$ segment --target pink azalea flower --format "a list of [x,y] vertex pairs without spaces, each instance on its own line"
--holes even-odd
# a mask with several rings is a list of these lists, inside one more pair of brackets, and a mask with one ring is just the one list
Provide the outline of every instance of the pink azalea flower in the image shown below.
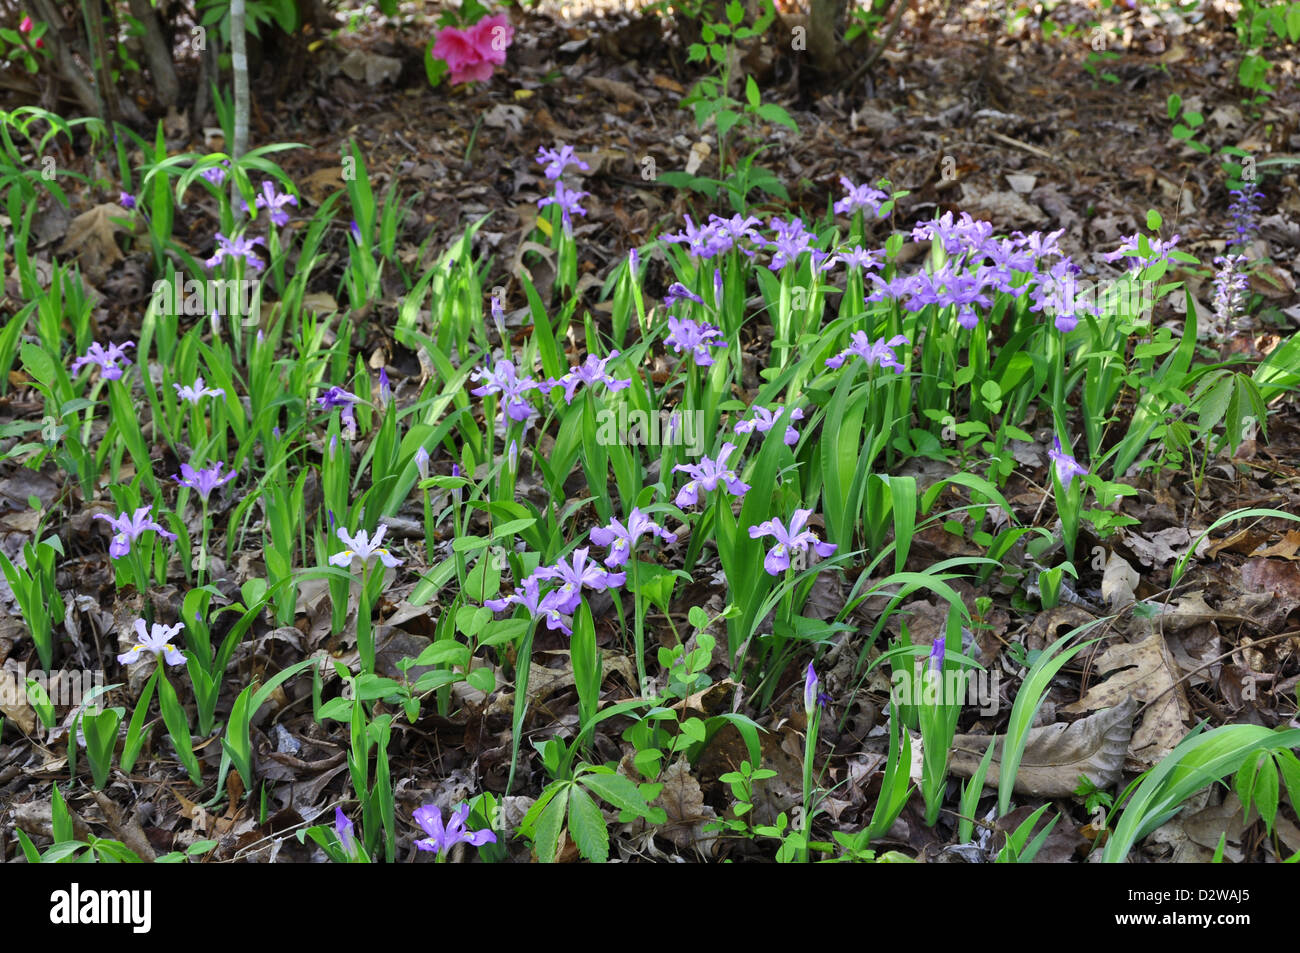
[[506,15],[502,13],[481,20],[467,31],[449,27],[438,33],[432,50],[433,56],[445,60],[450,70],[450,79],[453,84],[491,79],[495,66],[504,64],[507,50],[512,41],[514,30],[508,23]]
[[480,50],[482,59],[495,66],[504,64],[506,59],[506,51],[512,42],[514,31],[505,13],[500,13],[493,16],[483,18],[470,29],[469,33]]

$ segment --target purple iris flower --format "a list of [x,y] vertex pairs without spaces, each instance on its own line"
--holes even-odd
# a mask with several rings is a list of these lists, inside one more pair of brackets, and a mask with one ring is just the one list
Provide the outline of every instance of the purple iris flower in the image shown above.
[[626,565],[640,537],[647,532],[662,539],[667,545],[676,541],[676,534],[667,531],[647,516],[638,508],[633,508],[628,518],[626,526],[617,519],[612,519],[608,526],[593,528],[590,532],[590,540],[597,545],[609,547],[610,551],[604,561],[606,566],[612,568]]
[[114,534],[109,550],[110,556],[115,559],[123,558],[130,553],[131,544],[147,531],[152,530],[172,541],[177,539],[176,534],[169,532],[151,518],[151,505],[138,508],[131,516],[124,512],[115,517],[100,513],[95,514],[93,518],[102,519],[108,522]]
[[958,258],[981,257],[992,236],[992,223],[973,219],[968,213],[963,212],[956,221],[951,212],[945,212],[938,220],[916,224],[911,232],[914,241],[938,241],[948,256]]
[[538,579],[556,579],[562,584],[554,593],[556,599],[555,606],[561,613],[570,614],[577,609],[581,600],[581,589],[585,587],[597,591],[603,591],[608,588],[622,586],[626,580],[625,573],[608,571],[600,568],[596,563],[588,561],[589,547],[580,547],[573,552],[568,563],[561,559],[552,566],[539,568],[534,574]]
[[1054,444],[1048,455],[1055,464],[1057,476],[1064,488],[1068,490],[1074,477],[1087,475],[1089,471],[1080,465],[1074,457],[1064,452],[1058,435],[1054,439]]
[[684,215],[685,229],[676,233],[668,233],[660,235],[659,240],[666,243],[679,244],[685,244],[690,254],[697,257],[708,258],[713,257],[715,251],[713,247],[716,240],[715,232],[710,225],[697,226],[693,221],[690,215]]
[[342,849],[347,856],[355,858],[358,854],[358,846],[355,839],[355,825],[344,813],[340,807],[336,805],[335,821],[334,828]]
[[360,398],[338,386],[330,386],[317,400],[322,410],[350,407],[354,403],[359,402]]
[[846,176],[841,176],[839,180],[846,193],[844,197],[834,204],[833,211],[837,214],[849,216],[859,209],[869,211],[873,217],[880,217],[882,204],[890,197],[883,192],[864,184],[859,186],[853,184]]
[[1088,309],[1077,293],[1078,284],[1077,276],[1082,270],[1067,256],[1058,261],[1046,274],[1040,274],[1031,294],[1030,310],[1035,312],[1044,311],[1053,315],[1055,327],[1062,333],[1073,331],[1079,322],[1078,311]]
[[804,705],[806,713],[811,717],[818,700],[818,688],[820,680],[815,671],[813,663],[809,662],[806,670],[803,694]]
[[840,249],[839,258],[846,266],[861,268],[865,270],[877,269],[881,267],[884,253],[882,249],[868,250],[858,246],[853,246],[846,249]]
[[[773,427],[784,412],[784,408],[779,406],[772,410],[759,406],[753,406],[753,415],[750,419],[740,421],[735,424],[733,432],[737,434],[756,432],[765,433]],[[798,441],[798,433],[793,426],[788,425],[783,438],[785,444],[792,446]],[[796,407],[789,411],[788,420],[792,422],[803,419],[804,415],[802,409]]]
[[850,346],[825,362],[827,367],[834,369],[840,368],[848,357],[859,356],[870,366],[874,365],[883,368],[892,368],[896,374],[902,374],[905,368],[897,359],[891,348],[910,343],[904,335],[899,334],[887,340],[883,338],[875,342],[871,342],[864,331],[855,331],[851,336]]
[[[269,211],[272,223],[281,227],[288,224],[289,216],[282,208],[287,204],[297,206],[297,198],[289,193],[281,194],[276,192],[273,184],[269,179],[262,183],[261,194],[257,195],[254,205],[258,208],[263,208]],[[248,204],[241,199],[241,205],[244,210],[248,210]]]
[[265,248],[265,242],[261,237],[248,238],[241,235],[231,239],[220,233],[216,233],[216,239],[218,246],[212,257],[205,261],[205,267],[214,268],[227,258],[240,258],[244,260],[253,273],[259,272],[265,267],[265,263],[254,253],[253,245],[261,243]]
[[1101,256],[1104,261],[1111,263],[1126,257],[1134,259],[1133,268],[1138,269],[1149,267],[1161,261],[1172,263],[1173,260],[1169,253],[1179,242],[1181,236],[1175,235],[1167,241],[1151,236],[1147,241],[1149,253],[1144,256],[1140,247],[1140,232],[1135,234],[1122,238],[1120,247],[1114,251]]
[[631,386],[631,378],[623,379],[615,378],[608,374],[605,369],[609,361],[617,357],[620,352],[614,349],[607,357],[600,358],[593,354],[589,354],[582,364],[573,367],[559,379],[548,382],[550,386],[563,386],[566,404],[571,404],[579,385],[584,384],[591,388],[601,382],[612,392]]
[[236,478],[237,472],[233,470],[223,476],[222,471],[223,463],[219,460],[214,466],[198,470],[187,463],[181,464],[181,473],[173,477],[179,484],[196,490],[204,504],[208,501],[210,494],[216,489]]
[[737,214],[728,219],[712,213],[706,227],[708,236],[703,242],[704,258],[712,258],[737,248],[748,257],[753,258],[755,254],[752,250],[739,244],[743,238],[752,244],[763,244],[763,239],[755,228],[761,225],[760,220],[752,216],[743,216]]
[[946,636],[938,636],[933,641],[929,659],[929,671],[937,673],[941,673],[945,657],[945,650]]
[[587,211],[578,204],[582,198],[588,197],[590,193],[571,190],[560,181],[556,181],[554,195],[537,201],[539,209],[552,204],[558,205],[561,210],[563,226],[567,235],[572,233],[571,215],[576,214],[585,216]]
[[674,282],[669,288],[667,294],[664,299],[664,307],[669,308],[679,300],[686,299],[702,305],[704,301],[702,297],[692,292],[684,285],[680,282]]
[[131,210],[136,209],[136,200],[133,195],[125,191],[120,191],[119,203],[124,209]]
[[712,493],[721,482],[730,494],[741,498],[751,487],[739,479],[734,469],[726,467],[726,460],[736,448],[732,443],[724,443],[715,460],[704,456],[698,464],[679,464],[673,467],[674,471],[686,472],[691,479],[682,487],[675,498],[675,504],[679,507],[697,504],[700,489]]
[[804,528],[808,518],[812,513],[812,509],[795,509],[788,530],[779,519],[772,519],[749,527],[749,535],[753,540],[772,535],[777,541],[764,559],[764,569],[774,577],[790,567],[789,552],[806,552],[810,544],[818,555],[824,557],[832,555],[837,548],[837,544],[819,541],[812,531]]
[[386,371],[386,367],[381,367],[378,382],[378,391],[381,402],[387,403],[393,400],[393,394],[389,379]]
[[183,386],[177,383],[173,384],[180,400],[196,404],[205,396],[224,396],[224,390],[219,388],[207,388],[203,377],[198,376],[192,386]]
[[891,279],[885,279],[875,274],[870,274],[866,276],[874,286],[875,290],[863,300],[868,304],[877,303],[888,300],[900,300],[911,293],[912,285],[912,276],[896,275]]
[[545,619],[548,629],[561,631],[566,635],[573,635],[568,620],[563,616],[561,608],[562,598],[557,591],[550,591],[543,597],[540,592],[541,579],[535,574],[527,577],[521,582],[514,592],[505,598],[485,600],[484,605],[495,612],[505,611],[512,605],[519,605],[527,609],[531,616]]
[[93,364],[101,368],[101,376],[107,380],[117,380],[123,376],[123,369],[118,364],[129,365],[133,363],[125,356],[125,348],[135,348],[135,343],[127,341],[120,345],[111,342],[106,348],[96,342],[92,342],[89,346],[86,354],[76,359],[70,367],[70,373],[75,376],[80,368],[87,364]]
[[830,271],[840,260],[839,255],[830,253],[817,248],[811,248],[809,253],[814,273],[818,273]]
[[183,629],[183,624],[168,626],[158,623],[152,625],[151,631],[146,632],[146,624],[144,619],[137,619],[134,625],[137,641],[130,650],[117,656],[118,664],[127,665],[136,662],[142,653],[149,652],[162,656],[167,665],[178,665],[187,663],[185,657],[170,641]]
[[[1060,253],[1058,242],[1065,229],[1060,229],[1046,234],[1039,231],[1034,231],[1027,234],[1016,231],[1014,237],[1018,243],[1032,258],[1037,259]],[[1020,270],[1030,270],[1026,268]]]
[[466,843],[475,846],[496,842],[496,835],[489,829],[470,832],[465,828],[469,813],[469,805],[463,804],[453,812],[444,826],[440,809],[432,805],[423,806],[413,812],[413,818],[430,837],[415,841],[415,846],[421,850],[434,852],[441,857],[458,843]]
[[359,397],[337,386],[330,386],[317,400],[321,408],[326,411],[337,408],[341,409],[341,419],[349,437],[356,435],[356,423],[353,405],[360,401]]
[[557,149],[549,149],[539,146],[536,162],[545,166],[543,171],[546,179],[555,180],[560,178],[567,166],[572,165],[583,171],[589,171],[589,165],[584,161],[578,158],[573,147],[560,143]]
[[225,180],[226,176],[226,168],[227,164],[223,162],[222,164],[203,169],[199,174],[204,179],[215,186],[221,186]]
[[[1053,243],[1047,245],[1047,239],[1051,239],[1058,233],[1052,233],[1044,238],[1040,232],[1034,232],[1027,236],[1022,236],[1022,240],[1007,238],[988,243],[985,248],[985,254],[999,272],[1030,272],[1035,270],[1036,258],[1059,252]],[[1037,243],[1037,247],[1025,247],[1026,240],[1032,240]]]
[[785,265],[795,263],[800,254],[808,250],[815,237],[812,233],[807,231],[802,220],[796,217],[787,222],[774,216],[769,222],[769,226],[776,234],[775,239],[767,243],[768,248],[775,249],[772,260],[768,267],[773,271],[781,270]]
[[501,394],[503,414],[518,422],[527,422],[532,417],[537,416],[537,412],[524,396],[530,391],[538,388],[538,383],[529,377],[519,377],[518,372],[513,362],[500,358],[491,372],[477,368],[470,376],[471,381],[485,381],[481,386],[470,391],[476,396],[485,396],[491,394]]
[[696,365],[702,367],[712,366],[715,362],[709,349],[716,347],[728,347],[726,341],[722,339],[722,332],[713,325],[697,323],[688,319],[681,319],[671,316],[668,319],[669,333],[665,338],[665,344],[673,347],[677,353],[690,352]]

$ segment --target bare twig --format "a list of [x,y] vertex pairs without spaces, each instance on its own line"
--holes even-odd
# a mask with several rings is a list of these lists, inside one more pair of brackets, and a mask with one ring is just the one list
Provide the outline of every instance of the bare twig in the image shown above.
[[900,27],[904,15],[911,6],[912,0],[904,0],[898,9],[888,31],[880,44],[854,71],[841,85],[841,88],[851,87],[859,81],[870,69],[880,57],[893,40]]

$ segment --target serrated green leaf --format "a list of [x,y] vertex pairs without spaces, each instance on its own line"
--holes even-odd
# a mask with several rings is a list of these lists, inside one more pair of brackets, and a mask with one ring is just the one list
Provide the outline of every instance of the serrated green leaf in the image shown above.
[[573,784],[565,783],[550,800],[536,822],[534,833],[534,849],[540,862],[545,863],[553,862],[557,852],[560,834],[563,827],[570,794]]
[[589,795],[581,788],[576,786],[571,789],[569,800],[569,833],[582,856],[588,860],[597,863],[603,863],[608,859],[609,847],[608,833],[604,819],[599,808]]
[[642,797],[636,784],[622,775],[589,773],[579,777],[578,782],[607,802],[620,810],[626,811],[640,817],[645,817],[650,809]]

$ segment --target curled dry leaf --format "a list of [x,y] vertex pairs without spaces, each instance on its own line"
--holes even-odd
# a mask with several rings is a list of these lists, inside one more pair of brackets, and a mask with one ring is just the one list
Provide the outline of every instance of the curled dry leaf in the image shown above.
[[[31,836],[53,839],[52,816],[52,801],[32,801],[16,805],[10,816],[16,828]],[[69,804],[68,811],[73,825],[74,837],[82,841],[87,840],[91,832],[89,826]]]
[[374,87],[386,81],[395,81],[399,78],[402,68],[402,60],[359,50],[352,50],[340,64],[340,69],[353,80],[359,82],[363,80],[369,87]]
[[1266,548],[1258,550],[1250,554],[1259,557],[1279,557],[1289,560],[1300,560],[1300,530],[1293,530],[1287,532],[1281,541]]
[[99,205],[73,218],[60,251],[66,253],[74,252],[88,274],[102,278],[108,267],[122,261],[124,256],[116,241],[116,232],[128,230],[114,219],[130,220],[131,214],[116,202]]
[[1172,751],[1186,734],[1185,722],[1191,717],[1191,711],[1180,681],[1180,668],[1160,631],[1152,631],[1138,642],[1114,644],[1093,661],[1094,671],[1115,674],[1095,685],[1078,701],[1061,709],[1065,713],[1087,712],[1118,705],[1121,700],[1131,696],[1148,705],[1130,743],[1130,760],[1139,768],[1150,766]]
[[[1068,796],[1079,786],[1079,775],[1085,775],[1100,788],[1110,787],[1119,780],[1132,732],[1132,721],[1138,706],[1136,698],[1128,697],[1117,705],[1070,724],[1060,723],[1031,729],[1014,786],[1016,793],[1042,797]],[[972,778],[991,740],[988,735],[957,735],[954,739],[950,771],[960,777]],[[997,787],[1004,737],[999,737],[985,781],[985,787]]]
[[1140,582],[1139,574],[1116,552],[1112,550],[1104,569],[1102,583],[1102,594],[1113,612],[1135,601],[1135,590]]
[[1249,591],[1273,593],[1276,598],[1293,606],[1300,604],[1300,567],[1289,561],[1261,558],[1252,558],[1241,566],[1241,580],[1244,588]]
[[594,76],[586,76],[583,81],[597,93],[609,97],[618,102],[633,104],[643,103],[645,99],[634,86],[625,82]]
[[664,809],[667,815],[667,821],[660,832],[679,848],[684,848],[694,845],[708,856],[712,857],[717,837],[704,836],[704,826],[708,821],[716,819],[717,815],[713,808],[705,804],[702,790],[699,781],[691,772],[689,764],[683,756],[670,765],[662,775],[663,788],[658,802]]

